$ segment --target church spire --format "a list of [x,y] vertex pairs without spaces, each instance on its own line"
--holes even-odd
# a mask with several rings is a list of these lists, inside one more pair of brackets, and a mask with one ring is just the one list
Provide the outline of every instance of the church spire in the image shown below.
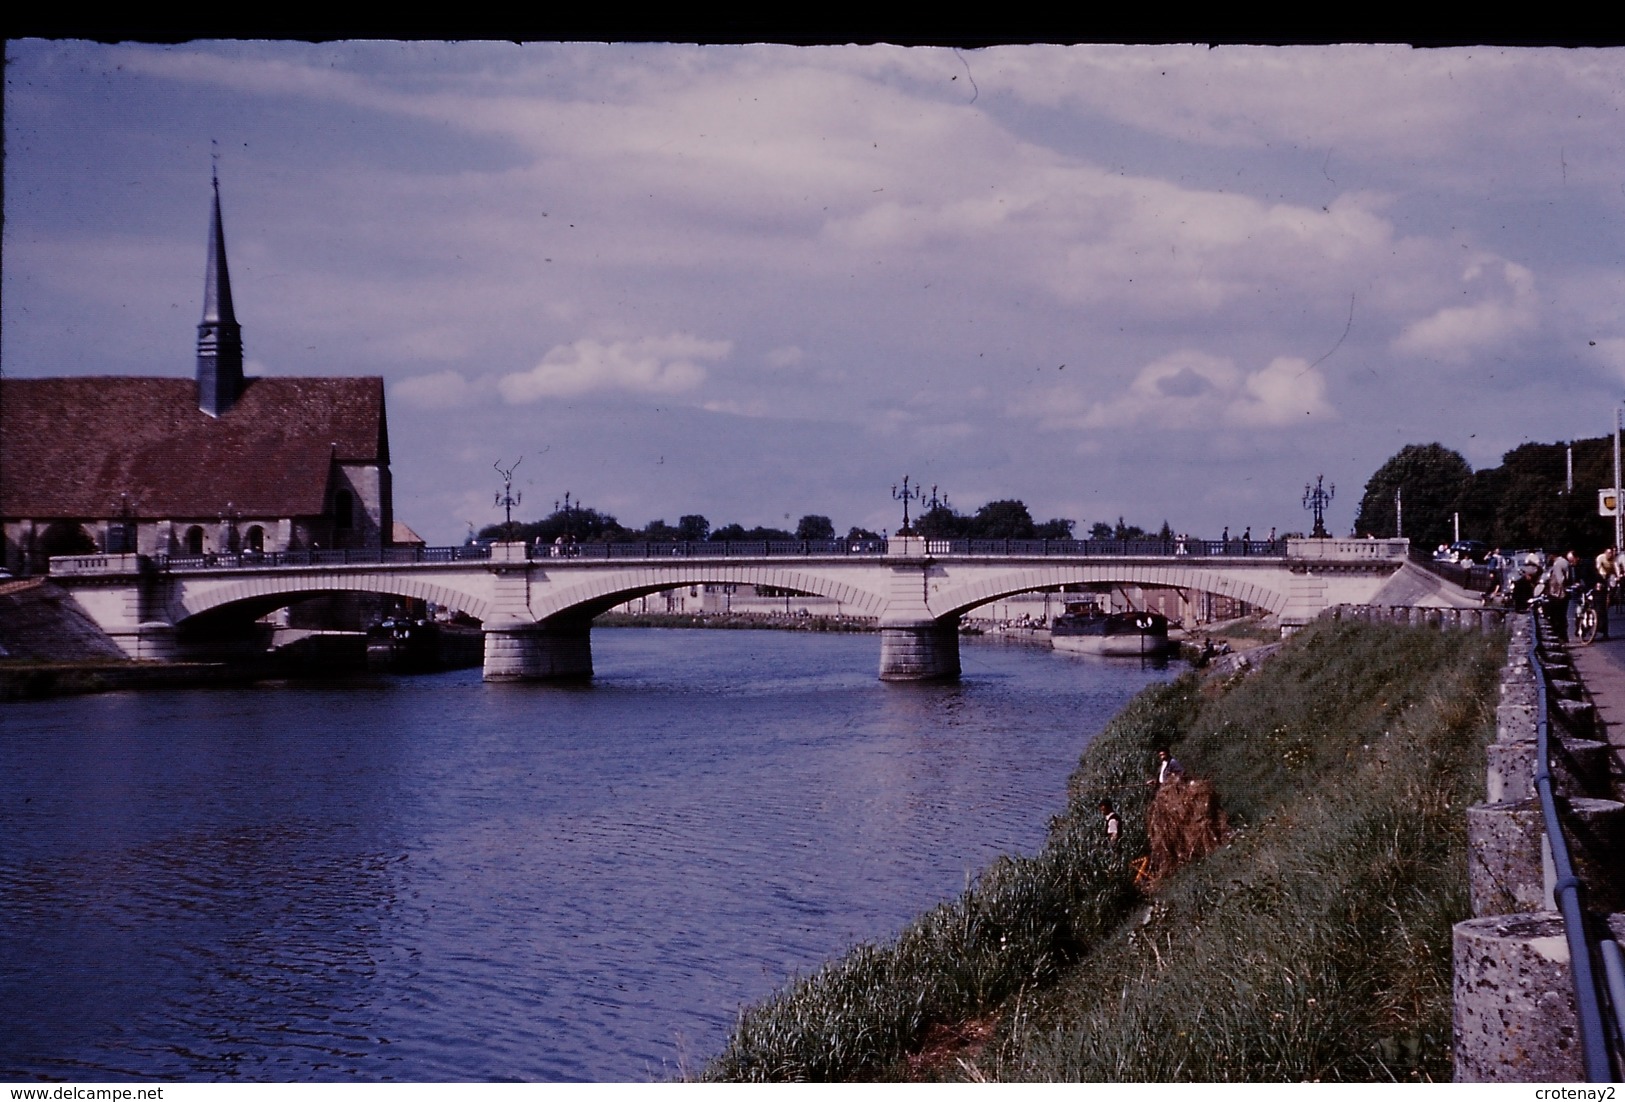
[[213,207],[206,275],[203,317],[198,327],[197,364],[197,391],[200,410],[219,418],[238,400],[244,387],[241,328],[235,317],[231,296],[217,174],[213,179]]

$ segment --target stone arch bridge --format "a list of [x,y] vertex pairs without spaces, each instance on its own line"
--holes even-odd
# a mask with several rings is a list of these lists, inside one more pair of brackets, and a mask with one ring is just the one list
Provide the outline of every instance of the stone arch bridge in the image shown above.
[[1407,540],[1288,540],[1273,544],[1170,546],[1099,548],[1086,544],[989,541],[983,546],[910,537],[848,546],[740,549],[699,544],[634,545],[616,557],[529,558],[524,544],[499,544],[471,558],[466,549],[394,549],[371,553],[343,552],[175,559],[157,563],[136,555],[69,556],[52,560],[51,577],[134,658],[176,657],[176,630],[203,617],[229,612],[256,617],[310,595],[362,592],[425,600],[466,612],[484,624],[486,680],[546,680],[591,677],[590,622],[595,615],[639,596],[687,586],[741,584],[795,590],[836,600],[843,614],[876,618],[881,629],[880,677],[887,680],[951,679],[959,674],[958,629],[961,615],[978,606],[1023,592],[1094,582],[1221,594],[1269,611],[1290,631],[1334,604],[1476,606],[1479,598],[1409,561]]

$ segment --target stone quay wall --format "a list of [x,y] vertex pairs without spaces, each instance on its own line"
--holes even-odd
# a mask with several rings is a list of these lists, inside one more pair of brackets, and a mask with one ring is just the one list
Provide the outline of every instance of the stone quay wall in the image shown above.
[[1400,605],[1389,606],[1381,605],[1338,604],[1330,606],[1320,613],[1318,618],[1324,620],[1347,620],[1479,631],[1494,631],[1506,627],[1510,614],[1505,608],[1459,608]]
[[[1470,906],[1474,917],[1454,926],[1454,1045],[1457,1082],[1577,1082],[1586,1079],[1569,946],[1555,900],[1553,863],[1535,786],[1539,670],[1529,659],[1532,616],[1502,614],[1511,634],[1500,684],[1495,743],[1487,748],[1486,801],[1468,809]],[[1551,770],[1564,813],[1572,860],[1589,910],[1600,919],[1625,907],[1625,804],[1616,801],[1607,770],[1607,744],[1591,737],[1598,733],[1596,713],[1560,644],[1542,650],[1547,675]],[[1618,937],[1625,929],[1625,912],[1604,919]]]

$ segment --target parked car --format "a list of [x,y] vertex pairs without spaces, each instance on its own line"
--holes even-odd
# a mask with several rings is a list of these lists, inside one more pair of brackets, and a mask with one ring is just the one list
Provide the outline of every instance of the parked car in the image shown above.
[[1435,560],[1457,563],[1482,563],[1489,553],[1489,549],[1485,543],[1475,540],[1464,540],[1451,543],[1448,548],[1435,556]]

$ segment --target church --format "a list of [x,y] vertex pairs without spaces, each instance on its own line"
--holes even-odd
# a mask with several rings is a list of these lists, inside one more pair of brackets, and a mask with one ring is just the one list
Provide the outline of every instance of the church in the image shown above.
[[389,547],[394,529],[384,388],[382,377],[244,377],[242,330],[234,314],[218,185],[215,179],[202,318],[198,328],[195,379],[138,376],[0,378],[0,523],[3,527],[3,567],[17,574],[45,573],[51,556],[102,552],[168,556]]

